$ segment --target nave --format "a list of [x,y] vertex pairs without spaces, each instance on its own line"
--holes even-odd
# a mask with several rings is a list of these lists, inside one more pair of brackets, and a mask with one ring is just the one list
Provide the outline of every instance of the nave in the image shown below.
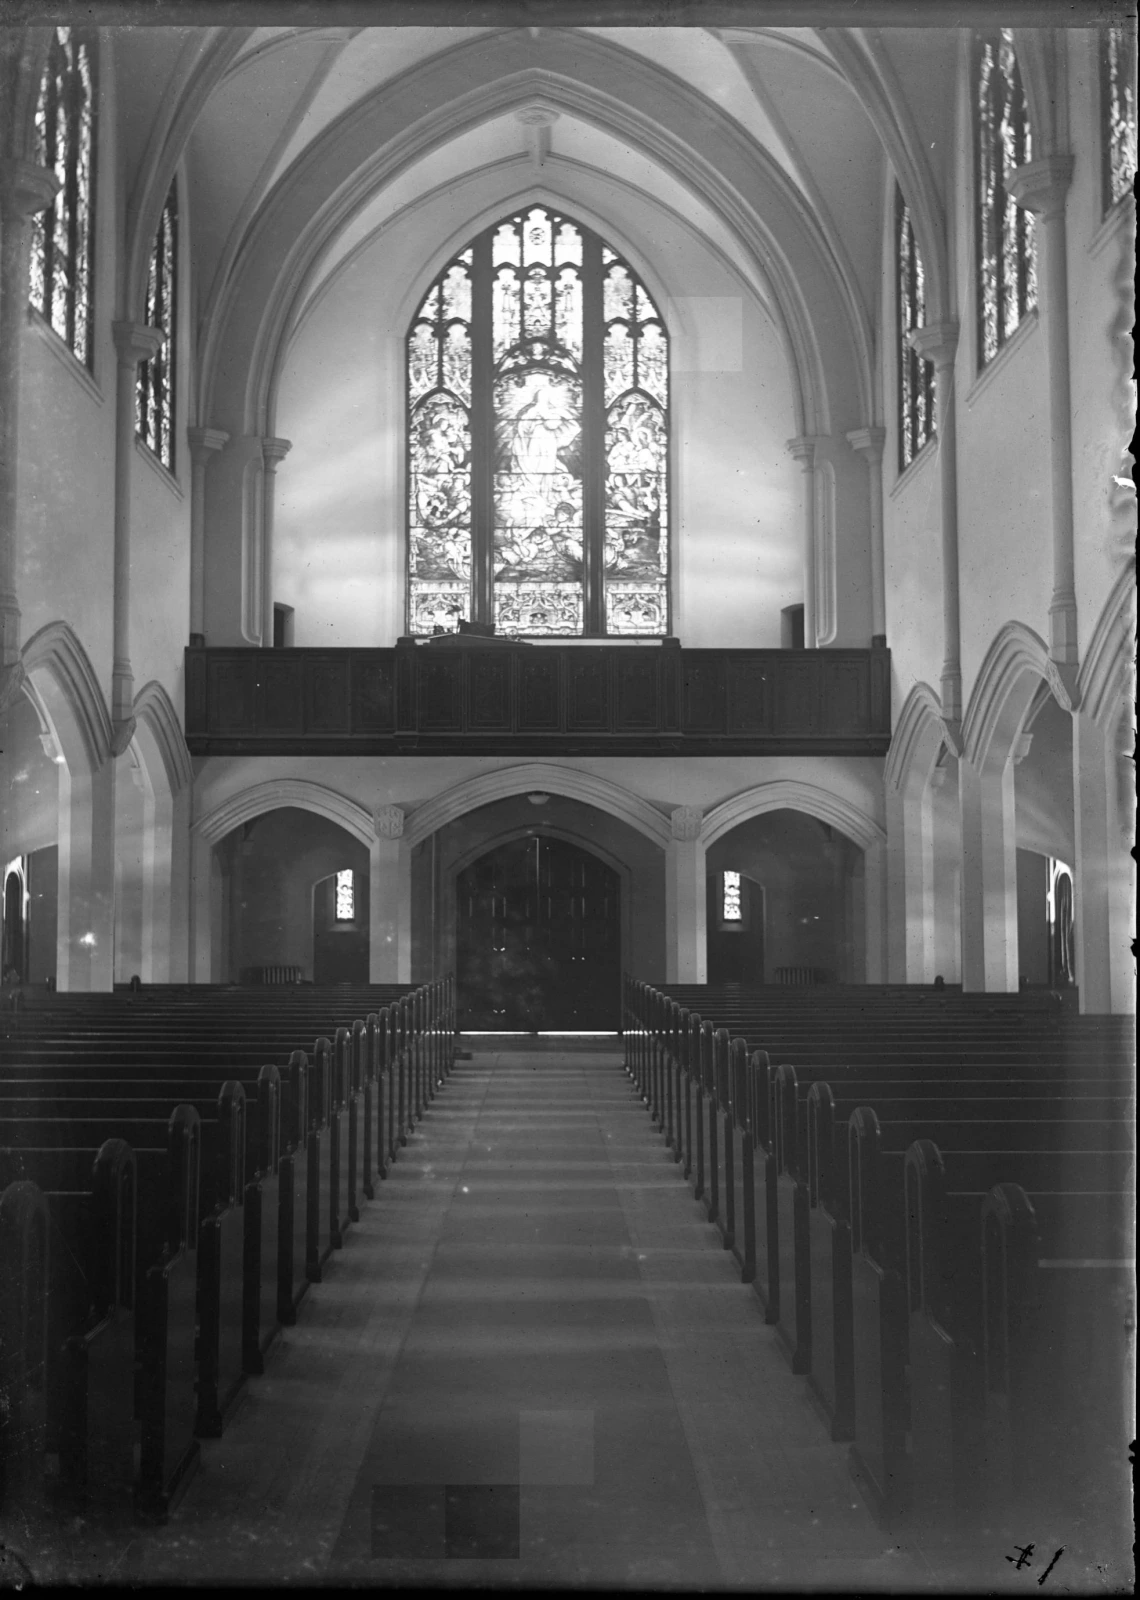
[[[661,1139],[616,1050],[535,1048],[518,1040],[516,1050],[481,1052],[458,1062],[323,1277],[301,1301],[295,1326],[282,1328],[223,1438],[202,1440],[200,1467],[165,1527],[97,1533],[80,1517],[22,1548],[38,1582],[329,1584],[863,1590],[1021,1589],[1027,1574],[1008,1563],[1006,1529],[976,1529],[971,1540],[942,1545],[923,1527],[893,1536],[879,1528],[848,1473],[845,1446],[834,1444],[740,1273]],[[1115,1587],[1069,1536],[1062,1589]],[[1043,1550],[1055,1530],[1044,1527],[1023,1533]]]

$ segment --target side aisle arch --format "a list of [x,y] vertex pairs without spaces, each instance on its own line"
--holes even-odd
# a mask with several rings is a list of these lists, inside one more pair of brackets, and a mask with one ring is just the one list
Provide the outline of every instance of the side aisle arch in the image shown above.
[[134,700],[135,729],[131,744],[143,778],[141,979],[145,982],[185,981],[188,975],[189,810],[193,766],[174,705],[164,687],[152,680],[139,691]]

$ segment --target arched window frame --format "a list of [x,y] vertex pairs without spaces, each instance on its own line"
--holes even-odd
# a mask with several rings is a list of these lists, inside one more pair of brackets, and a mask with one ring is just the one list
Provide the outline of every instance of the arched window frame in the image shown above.
[[[449,261],[423,296],[407,335],[407,629],[411,635],[453,630],[460,617],[510,635],[552,637],[665,636],[670,628],[668,491],[670,466],[668,336],[663,318],[634,268],[595,232],[555,207],[534,203],[494,222]],[[512,476],[520,482],[517,458],[506,460],[510,391],[543,371],[574,400],[580,425],[565,442],[563,482],[576,478],[570,497],[555,508],[567,526],[537,529],[552,549],[579,551],[558,580],[512,583],[508,561],[518,559],[517,523],[503,509]],[[424,510],[432,488],[449,474],[423,472],[422,425],[433,405],[448,418],[453,508],[433,529]],[[442,545],[449,526],[454,570],[447,576],[422,577],[424,552]],[[537,268],[550,286],[540,337],[532,323],[528,285]],[[636,471],[635,425],[639,419],[652,437],[656,466],[650,471]],[[549,260],[532,259],[524,231],[543,218],[552,244]],[[553,596],[546,621],[542,595],[534,605],[523,592],[530,587]],[[508,258],[508,234],[518,235],[518,259]]]
[[905,470],[935,433],[934,386],[934,366],[911,346],[907,335],[926,324],[925,272],[909,212],[900,187],[896,184],[894,244],[895,253],[897,325],[899,472]]
[[97,90],[97,68],[94,36],[68,26],[53,29],[36,108],[33,138],[33,157],[60,180],[53,204],[32,217],[29,286],[29,302],[88,370],[94,369],[93,345]]
[[1105,215],[1133,190],[1137,160],[1136,83],[1136,44],[1134,32],[1121,27],[1103,29],[1099,38],[1102,210]]
[[170,472],[174,472],[175,395],[178,312],[178,215],[177,178],[171,184],[153,241],[149,260],[144,319],[148,326],[161,329],[165,339],[155,355],[139,364],[136,381],[136,426],[138,437]]
[[1018,205],[1009,190],[1010,174],[1032,159],[1032,139],[1027,104],[1010,28],[973,34],[971,79],[975,154],[975,225],[978,370],[992,360],[1036,303],[1037,291],[1033,214]]

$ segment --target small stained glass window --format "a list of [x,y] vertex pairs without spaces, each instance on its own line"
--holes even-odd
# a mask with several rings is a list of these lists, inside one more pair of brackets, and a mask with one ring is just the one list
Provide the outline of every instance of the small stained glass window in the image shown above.
[[743,921],[741,874],[737,871],[725,870],[722,875],[722,921],[727,922],[739,922]]
[[1012,172],[1032,159],[1031,133],[1027,105],[1010,29],[976,34],[973,45],[975,128],[976,247],[978,294],[978,361],[981,368],[995,356],[1026,315],[1036,306],[1037,294],[1033,215],[1018,205],[1007,187]]
[[923,327],[926,321],[925,274],[909,212],[900,189],[896,189],[896,269],[899,365],[899,471],[906,468],[934,434],[934,367],[910,346],[907,336],[911,331]]
[[354,874],[353,869],[344,869],[337,872],[335,884],[335,920],[340,921],[351,921],[355,919],[355,897]]
[[1122,27],[1104,30],[1101,42],[1101,106],[1104,209],[1108,210],[1125,195],[1132,192],[1137,162],[1136,93],[1136,50],[1134,37]]
[[505,635],[662,635],[668,629],[668,345],[664,322],[634,272],[592,232],[554,210],[535,205],[491,226],[450,263],[425,295],[408,335],[409,473],[409,632],[455,631],[460,619],[491,623]]
[[36,161],[54,173],[60,183],[52,205],[31,218],[29,301],[88,368],[93,365],[92,336],[94,256],[94,151],[96,90],[94,52],[83,35],[68,26],[54,29],[35,111],[33,150]]
[[136,390],[138,435],[160,461],[172,472],[174,465],[174,401],[177,310],[177,209],[176,186],[172,181],[151,251],[144,318],[148,326],[160,329],[165,337],[156,354],[139,365]]

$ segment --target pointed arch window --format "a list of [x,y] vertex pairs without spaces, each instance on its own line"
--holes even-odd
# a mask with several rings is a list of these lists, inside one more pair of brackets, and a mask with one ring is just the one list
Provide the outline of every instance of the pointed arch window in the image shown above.
[[650,636],[668,633],[668,337],[661,315],[634,271],[598,235],[557,211],[534,205],[488,228],[444,268],[421,302],[408,335],[408,629],[413,635],[455,630],[460,619],[494,624],[498,633],[528,636]]
[[145,324],[163,331],[164,339],[156,354],[139,364],[136,386],[137,434],[166,468],[174,470],[174,398],[177,309],[177,207],[176,182],[172,181],[151,249],[145,307]]
[[94,258],[94,154],[96,85],[94,52],[90,41],[74,28],[54,28],[35,112],[33,149],[36,160],[55,174],[60,183],[52,205],[32,218],[29,290],[30,302],[87,368],[93,366],[92,337]]
[[899,470],[904,470],[934,434],[934,367],[910,346],[907,335],[926,324],[925,275],[909,212],[900,189],[896,185],[895,230],[896,285],[899,365]]
[[1136,50],[1134,38],[1123,28],[1105,29],[1101,39],[1100,61],[1101,83],[1102,163],[1103,207],[1106,212],[1125,195],[1132,192],[1137,162],[1136,96]]
[[1025,96],[1010,29],[976,34],[973,41],[973,74],[975,121],[975,170],[978,313],[978,363],[980,368],[993,358],[1036,303],[1037,295],[1033,215],[1016,204],[1007,186],[1012,172],[1032,159],[1031,133]]

